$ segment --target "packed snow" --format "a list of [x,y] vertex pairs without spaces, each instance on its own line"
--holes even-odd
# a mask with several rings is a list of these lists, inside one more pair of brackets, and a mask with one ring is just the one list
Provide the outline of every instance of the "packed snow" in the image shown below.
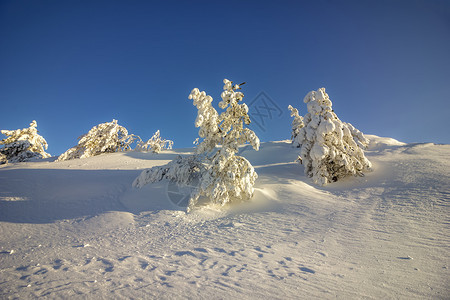
[[190,186],[178,186],[166,180],[146,185],[140,189],[132,188],[133,180],[145,169],[166,164],[178,157],[192,155],[196,149],[170,149],[160,153],[122,152],[57,162],[54,157],[39,161],[15,163],[0,166],[0,299],[56,298],[75,299],[144,298],[167,299],[312,299],[362,299],[448,299],[450,294],[449,270],[450,244],[449,220],[450,192],[450,145],[422,144],[405,144],[392,139],[366,135],[369,140],[369,148],[365,153],[374,168],[363,177],[349,177],[323,187],[315,185],[304,174],[304,166],[296,162],[300,150],[287,141],[262,143],[258,152],[249,145],[239,148],[238,155],[246,158],[258,172],[253,199],[221,207],[199,203],[190,213],[185,213]]

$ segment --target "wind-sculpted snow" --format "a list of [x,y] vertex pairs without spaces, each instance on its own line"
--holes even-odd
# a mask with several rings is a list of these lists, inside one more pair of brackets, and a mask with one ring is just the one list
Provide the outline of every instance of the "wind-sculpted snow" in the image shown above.
[[194,149],[172,149],[160,154],[131,152],[108,154],[84,159],[59,162],[27,162],[0,167],[0,298],[42,299],[212,299],[216,298],[235,299],[447,299],[449,294],[449,243],[448,214],[450,206],[449,165],[450,145],[404,144],[391,139],[366,136],[371,140],[366,155],[374,165],[374,171],[362,177],[344,179],[323,187],[314,186],[304,174],[302,165],[295,163],[299,151],[286,141],[262,143],[258,153],[249,146],[239,148],[239,154],[247,158],[259,175],[251,201],[221,206],[206,204],[188,214],[171,202],[167,193],[167,180],[145,185],[142,189],[132,189],[131,183],[143,169],[164,165],[178,157],[191,155]]

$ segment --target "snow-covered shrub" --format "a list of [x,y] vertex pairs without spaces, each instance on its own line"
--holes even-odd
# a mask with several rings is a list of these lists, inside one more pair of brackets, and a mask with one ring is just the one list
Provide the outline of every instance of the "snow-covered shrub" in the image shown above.
[[163,179],[171,180],[181,185],[187,185],[200,178],[202,173],[205,172],[205,167],[199,155],[192,155],[183,157],[179,156],[174,160],[163,166],[156,166],[143,171],[133,182],[133,187],[140,188],[149,183],[157,182]]
[[131,144],[140,137],[133,135],[129,135],[127,129],[124,127],[119,125],[116,120],[113,119],[113,121],[100,124],[94,127],[86,134],[80,137],[77,145],[69,149],[58,157],[57,161],[69,160],[73,159],[90,157],[105,153],[110,153],[129,150],[131,149]]
[[253,186],[257,175],[249,161],[242,157],[236,155],[241,144],[250,143],[255,150],[259,150],[259,140],[254,132],[243,126],[250,124],[247,105],[238,103],[244,98],[243,93],[236,91],[241,88],[225,78],[224,83],[224,90],[221,95],[222,100],[219,105],[224,111],[219,115],[212,105],[213,98],[204,92],[200,92],[197,88],[193,89],[189,97],[198,110],[195,126],[199,128],[199,135],[202,140],[197,146],[196,153],[192,158],[180,158],[164,166],[143,171],[133,184],[136,187],[140,187],[148,183],[158,181],[164,178],[170,179],[180,183],[190,183],[194,178],[199,180],[199,186],[192,192],[188,208],[188,212],[194,207],[200,198],[205,198],[212,203],[223,205],[231,202],[251,199],[254,190]]
[[135,151],[151,151],[155,153],[159,153],[161,151],[165,149],[172,149],[173,143],[173,141],[161,138],[159,129],[147,142],[144,143],[141,139],[137,144]]
[[365,157],[363,149],[366,148],[369,142],[360,131],[354,128],[351,124],[343,122],[339,119],[332,109],[332,103],[324,88],[321,88],[316,91],[309,92],[303,100],[307,105],[308,112],[304,118],[304,126],[299,129],[298,133],[293,140],[294,145],[301,148],[300,156],[305,166],[305,174],[313,180],[317,184],[324,185],[328,183],[333,182],[350,175],[355,175],[363,176],[364,171],[370,170],[371,164],[369,160]]
[[0,163],[15,162],[20,162],[32,159],[40,159],[52,156],[44,151],[49,147],[46,140],[38,134],[37,127],[37,122],[33,120],[28,128],[13,130],[1,130],[1,133],[8,137],[0,141],[0,145],[4,145],[4,147],[0,149]]

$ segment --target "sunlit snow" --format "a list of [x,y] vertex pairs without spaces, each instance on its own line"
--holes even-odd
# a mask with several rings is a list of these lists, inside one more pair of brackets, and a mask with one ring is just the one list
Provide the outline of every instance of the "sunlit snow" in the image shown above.
[[420,144],[405,144],[392,139],[366,135],[370,142],[366,156],[373,164],[373,170],[364,177],[350,177],[323,187],[315,185],[304,174],[303,166],[295,162],[300,151],[287,141],[262,143],[258,153],[249,146],[240,148],[239,154],[249,160],[259,175],[251,201],[224,207],[199,206],[187,215],[181,202],[175,203],[172,195],[178,193],[180,198],[185,191],[163,181],[135,189],[131,184],[143,169],[166,164],[180,155],[192,154],[194,149],[172,149],[159,153],[124,152],[59,162],[52,158],[42,161],[1,165],[0,173],[0,298],[30,299],[39,297],[74,299],[109,299],[113,298],[140,299],[297,299],[360,298],[443,299],[449,296],[449,261],[450,145]]

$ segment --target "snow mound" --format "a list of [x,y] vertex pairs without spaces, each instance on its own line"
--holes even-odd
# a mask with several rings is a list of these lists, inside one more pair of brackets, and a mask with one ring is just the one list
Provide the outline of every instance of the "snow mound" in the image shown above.
[[379,137],[375,135],[369,135],[365,135],[369,140],[368,150],[381,150],[394,146],[403,146],[407,144],[391,138],[385,137]]

